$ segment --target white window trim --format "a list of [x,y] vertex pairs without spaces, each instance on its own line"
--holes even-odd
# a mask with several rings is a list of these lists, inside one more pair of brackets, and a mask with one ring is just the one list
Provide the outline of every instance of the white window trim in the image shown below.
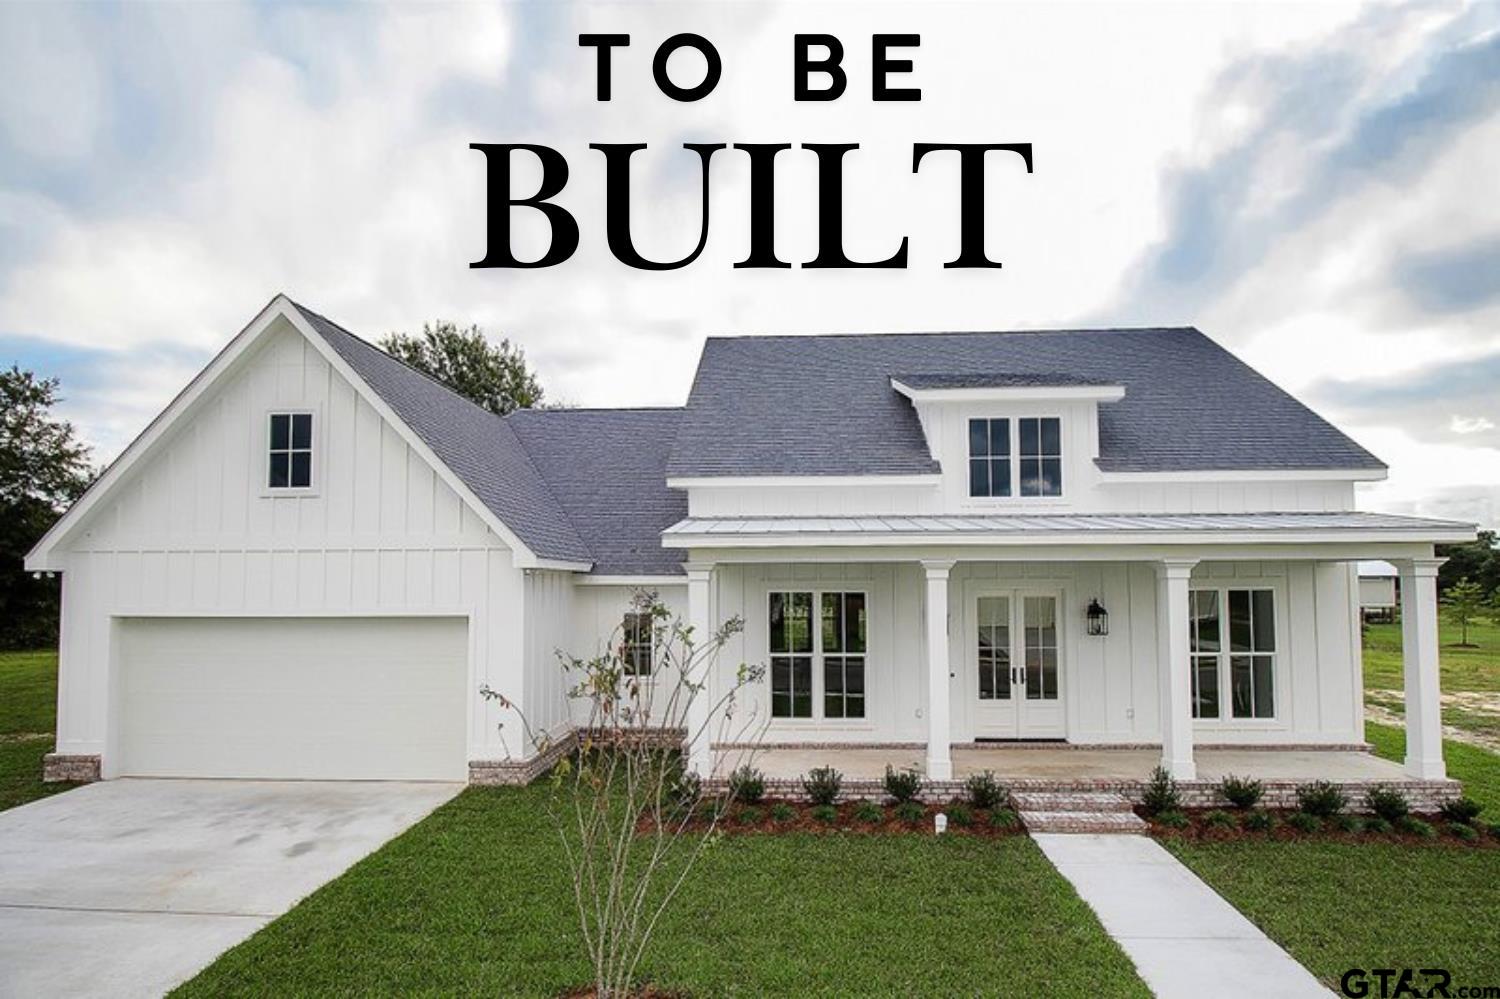
[[[964,505],[981,508],[1007,506],[1033,506],[1038,507],[1067,505],[1071,476],[1068,468],[1066,436],[1067,419],[1058,411],[1029,411],[1021,414],[983,415],[971,414],[961,419],[964,457],[962,475]],[[1056,419],[1059,426],[1059,450],[1057,459],[1060,463],[1063,482],[1061,493],[1054,496],[1041,495],[1031,496],[1022,495],[1020,491],[1020,422],[1025,419]],[[972,420],[1008,420],[1010,447],[1008,459],[1010,465],[1012,493],[1007,496],[976,496],[971,493],[970,463],[969,425]]]
[[[1215,718],[1192,717],[1193,728],[1225,730],[1283,727],[1284,692],[1288,681],[1285,670],[1287,653],[1286,610],[1281,587],[1271,580],[1246,580],[1222,579],[1212,581],[1192,582],[1189,592],[1214,592],[1218,594],[1221,632],[1220,651],[1216,653],[1196,653],[1189,651],[1190,669],[1194,659],[1201,655],[1212,655],[1216,657],[1219,683],[1220,715]],[[1230,657],[1239,654],[1228,650],[1228,594],[1230,590],[1267,591],[1272,594],[1273,630],[1276,647],[1271,653],[1257,652],[1248,654],[1272,658],[1272,714],[1265,717],[1235,717],[1232,712],[1232,692],[1230,686]]]
[[656,650],[655,622],[649,613],[626,608],[621,614],[621,651],[642,644],[627,641],[629,633],[625,626],[627,618],[633,615],[648,617],[648,639],[646,645],[647,660],[645,673],[629,671],[629,660],[625,655],[621,655],[623,675],[632,680],[643,682],[655,682],[658,664]]
[[[767,716],[772,726],[786,726],[798,728],[816,727],[820,729],[873,730],[871,678],[873,674],[871,660],[873,613],[869,590],[862,587],[824,586],[809,586],[791,583],[769,585],[765,594],[766,649],[767,681]],[[865,650],[865,714],[859,718],[827,718],[824,714],[824,655],[821,626],[821,600],[824,593],[858,594],[864,597],[867,620]],[[772,656],[803,654],[773,652],[769,649],[771,596],[780,593],[811,593],[813,598],[812,635],[813,639],[811,688],[813,713],[810,717],[775,716],[772,712],[774,681],[770,674]]]
[[[316,407],[273,407],[265,410],[262,422],[261,445],[257,453],[258,469],[257,475],[260,487],[260,495],[265,498],[309,497],[319,496],[321,488],[321,458],[323,451],[323,438],[321,414]],[[269,483],[269,458],[271,451],[271,419],[279,415],[308,415],[312,418],[310,485],[306,487],[272,487]]]

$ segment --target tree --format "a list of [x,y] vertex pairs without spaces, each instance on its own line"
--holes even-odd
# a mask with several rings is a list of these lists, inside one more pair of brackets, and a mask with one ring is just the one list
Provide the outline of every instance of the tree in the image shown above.
[[56,579],[35,579],[24,571],[24,556],[59,517],[63,509],[81,494],[93,477],[88,447],[78,440],[72,424],[53,417],[51,410],[59,400],[57,379],[38,379],[33,373],[14,367],[0,374],[0,648],[27,648],[53,645],[57,638],[59,598]]
[[440,320],[433,324],[425,324],[421,335],[393,333],[380,340],[380,347],[393,356],[427,374],[497,415],[505,415],[517,409],[536,407],[542,402],[544,391],[526,363],[523,351],[505,339],[493,346],[477,324],[460,330],[454,322]]
[[1443,599],[1443,604],[1446,615],[1451,623],[1459,627],[1461,631],[1460,646],[1469,647],[1468,628],[1484,613],[1487,601],[1481,585],[1465,577],[1452,585]]
[[1493,596],[1500,594],[1500,543],[1495,530],[1480,530],[1475,541],[1462,544],[1440,545],[1436,547],[1436,554],[1449,560],[1440,567],[1438,585],[1440,592],[1445,592],[1455,583],[1464,578],[1476,582],[1484,593]]
[[[577,751],[554,767],[549,810],[567,860],[582,938],[594,975],[594,995],[603,999],[631,996],[639,963],[657,925],[715,835],[729,802],[728,782],[707,785],[682,767],[681,746],[706,740],[741,747],[720,752],[720,772],[740,772],[736,762],[747,760],[765,726],[737,717],[738,693],[764,676],[764,667],[741,664],[723,692],[700,717],[691,705],[713,698],[706,678],[724,644],[743,629],[740,619],[731,619],[710,635],[700,636],[671,615],[653,592],[639,591],[633,601],[630,636],[618,628],[604,654],[586,661],[558,653],[567,681],[571,718],[581,718]],[[538,752],[547,750],[547,736],[538,736],[514,703],[487,687],[480,694],[520,717],[525,738]],[[638,645],[649,636],[652,652],[647,674],[643,675]]]

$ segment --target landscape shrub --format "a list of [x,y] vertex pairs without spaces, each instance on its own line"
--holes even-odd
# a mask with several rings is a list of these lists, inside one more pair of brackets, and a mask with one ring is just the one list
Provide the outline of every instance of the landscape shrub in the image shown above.
[[897,772],[888,764],[885,769],[884,788],[887,794],[898,804],[915,800],[921,789],[921,776],[916,770],[904,769]]
[[946,813],[950,824],[955,827],[962,828],[968,828],[973,824],[974,820],[973,812],[968,805],[961,803],[954,803],[948,807]]
[[871,801],[862,801],[854,809],[853,816],[855,820],[865,824],[878,824],[884,820],[884,812],[880,805]]
[[1328,818],[1344,810],[1348,803],[1348,798],[1343,790],[1327,781],[1322,780],[1298,786],[1295,792],[1300,812],[1319,818]]
[[1008,797],[1008,790],[1000,785],[991,771],[971,775],[965,782],[965,789],[970,805],[976,809],[993,809],[1003,804]]
[[1450,823],[1447,829],[1449,833],[1466,842],[1472,842],[1479,840],[1479,834],[1473,826],[1463,823]]
[[831,804],[819,804],[811,808],[809,814],[816,820],[825,824],[832,824],[836,823],[839,817],[837,808]]
[[747,764],[736,769],[731,773],[728,783],[728,789],[731,799],[747,805],[757,805],[763,800],[765,792],[765,782],[763,773]]
[[1364,831],[1369,834],[1380,835],[1389,835],[1392,831],[1392,824],[1387,820],[1377,816],[1364,821]]
[[1204,814],[1202,818],[1204,825],[1210,827],[1232,829],[1237,828],[1239,824],[1235,815],[1227,811],[1221,810],[1213,810]]
[[1180,795],[1175,781],[1164,767],[1157,766],[1152,773],[1142,795],[1142,806],[1149,815],[1157,815],[1164,812],[1179,810],[1181,805]]
[[1179,829],[1186,828],[1190,823],[1188,816],[1180,810],[1174,808],[1164,810],[1154,813],[1153,821],[1166,828]]
[[925,819],[926,809],[920,802],[912,801],[898,803],[893,810],[895,817],[900,821],[906,823],[920,823]]
[[1465,825],[1471,825],[1483,810],[1483,806],[1468,797],[1462,797],[1443,804],[1440,809],[1443,818],[1450,823]]
[[1340,832],[1352,834],[1356,834],[1362,831],[1365,823],[1357,816],[1346,814],[1338,814],[1331,819],[1334,828]]
[[1221,782],[1218,788],[1219,795],[1233,807],[1243,810],[1251,809],[1259,803],[1263,794],[1263,786],[1261,781],[1228,775]]
[[1256,809],[1248,812],[1244,819],[1244,828],[1249,831],[1258,832],[1270,832],[1278,825],[1278,821],[1272,813],[1261,809]]
[[1374,814],[1388,822],[1395,822],[1409,813],[1410,809],[1406,796],[1397,790],[1380,785],[1372,788],[1366,793],[1366,805]]
[[1437,834],[1435,828],[1427,822],[1411,815],[1406,815],[1394,823],[1394,828],[1399,832],[1425,839],[1434,838]]
[[842,773],[835,768],[826,766],[812,769],[802,779],[802,786],[810,801],[816,805],[832,805],[838,800],[842,784]]
[[1319,832],[1323,829],[1324,823],[1322,817],[1309,811],[1300,811],[1289,816],[1286,821],[1289,826],[1301,833],[1310,834]]
[[764,813],[761,808],[754,806],[746,806],[740,810],[737,817],[740,824],[747,825],[756,825],[763,821]]
[[785,802],[775,802],[770,808],[770,815],[773,821],[779,823],[784,823],[792,821],[796,818],[797,814],[796,808],[790,804]]
[[1019,827],[1020,823],[1018,815],[1010,808],[994,808],[990,813],[989,821],[991,826],[998,829],[1012,830]]

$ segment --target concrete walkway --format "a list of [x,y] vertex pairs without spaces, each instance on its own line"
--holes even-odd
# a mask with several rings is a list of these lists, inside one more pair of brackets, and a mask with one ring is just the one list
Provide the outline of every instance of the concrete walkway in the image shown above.
[[1289,955],[1157,843],[1146,836],[1038,834],[1032,838],[1098,916],[1105,930],[1120,944],[1151,991],[1164,999],[1214,997],[1328,997],[1331,993]]
[[462,785],[442,783],[344,783],[125,779],[94,784],[0,813],[0,997],[161,996],[457,793]]

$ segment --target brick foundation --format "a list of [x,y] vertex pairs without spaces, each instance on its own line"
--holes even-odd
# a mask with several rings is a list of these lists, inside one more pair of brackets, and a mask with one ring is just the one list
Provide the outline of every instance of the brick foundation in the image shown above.
[[474,760],[469,762],[469,784],[495,786],[521,786],[529,784],[554,766],[561,758],[574,750],[577,743],[576,733],[571,732],[549,745],[545,750],[530,757],[501,760]]
[[93,782],[101,779],[101,757],[97,755],[72,755],[49,753],[43,759],[42,778],[44,782]]

